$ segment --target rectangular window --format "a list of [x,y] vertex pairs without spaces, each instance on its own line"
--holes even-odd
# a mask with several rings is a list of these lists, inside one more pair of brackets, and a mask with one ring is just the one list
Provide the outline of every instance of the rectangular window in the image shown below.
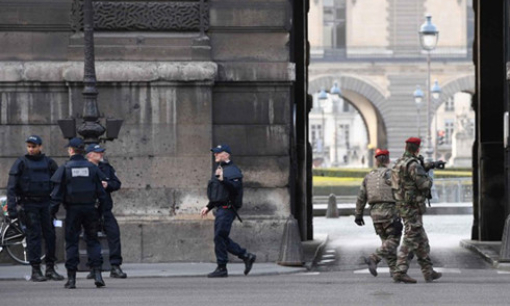
[[445,119],[444,125],[445,127],[445,141],[444,139],[445,144],[451,144],[454,131],[454,120],[452,119]]
[[451,96],[450,99],[449,97],[445,103],[445,111],[452,112],[455,110],[454,104],[454,100]]

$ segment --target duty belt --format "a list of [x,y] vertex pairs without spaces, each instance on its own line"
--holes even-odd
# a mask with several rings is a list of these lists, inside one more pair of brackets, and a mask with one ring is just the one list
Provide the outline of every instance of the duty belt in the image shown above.
[[31,202],[43,202],[48,201],[52,198],[48,197],[21,197],[21,201],[22,203]]

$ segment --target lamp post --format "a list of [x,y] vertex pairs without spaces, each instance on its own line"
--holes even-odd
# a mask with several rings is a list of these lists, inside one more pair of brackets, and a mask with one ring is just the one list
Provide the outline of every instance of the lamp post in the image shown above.
[[[321,152],[324,159],[325,153],[326,144],[325,141],[325,130],[326,132],[325,125],[325,118],[324,107],[323,103],[319,103],[321,110],[322,118],[322,122],[321,135],[323,152]],[[328,99],[328,95],[324,87],[322,87],[320,92],[319,93],[318,97],[319,101],[327,100]]]
[[[434,82],[434,84],[431,89],[432,97],[434,100],[434,111],[436,108],[435,106],[440,97],[442,91],[437,79]],[[438,156],[437,157],[438,152],[437,145],[438,145],[437,136],[437,129],[438,119],[436,114],[435,123],[435,127],[434,129],[436,133],[436,140],[434,144],[434,159],[437,160]]]
[[[82,122],[77,130],[78,134],[82,136],[86,144],[93,143],[97,143],[102,140],[113,140],[118,137],[123,120],[106,118],[106,128],[102,126],[99,120],[100,116],[97,100],[98,93],[95,66],[94,43],[94,14],[92,0],[84,0],[83,6],[84,20],[84,77],[83,81],[84,85],[84,89],[82,93],[83,101]],[[75,118],[58,120],[59,125],[65,138],[71,138],[76,136],[76,125]],[[106,138],[99,138],[106,132]]]
[[[334,123],[334,144],[333,144],[335,152],[334,155],[334,164],[338,166],[338,141],[337,137],[336,116],[336,110],[338,109],[334,109],[333,113]],[[334,82],[334,83],[329,92],[331,96],[336,96],[340,98],[342,93],[340,87],[338,86],[338,82]],[[319,93],[318,98],[320,100],[327,100],[329,97],[324,87],[323,87]],[[323,116],[323,134],[324,146],[325,144],[325,130],[326,132],[325,126],[324,111],[324,107],[325,106],[321,105],[321,108]]]
[[[338,156],[338,144],[337,121],[338,105],[338,101],[333,105],[334,127],[334,136],[335,155],[334,159],[335,163],[335,167],[339,165]],[[331,95],[335,96],[339,99],[340,99],[341,93],[340,87],[339,87],[337,82],[334,82],[334,84],[331,89],[330,91]]]
[[421,116],[420,112],[421,108],[421,104],[423,100],[424,94],[422,90],[421,91],[420,86],[417,86],[417,88],[414,92],[413,94],[414,98],[417,108],[417,130],[418,138],[421,138],[421,122],[420,124]]
[[432,161],[432,154],[434,150],[432,146],[431,125],[431,100],[430,63],[430,52],[435,49],[438,41],[438,37],[439,33],[436,27],[431,21],[431,15],[427,15],[425,21],[420,28],[419,34],[420,38],[421,46],[423,50],[427,51],[427,66],[428,70],[427,83],[427,88],[428,92],[427,99],[427,148],[426,152],[428,161]]

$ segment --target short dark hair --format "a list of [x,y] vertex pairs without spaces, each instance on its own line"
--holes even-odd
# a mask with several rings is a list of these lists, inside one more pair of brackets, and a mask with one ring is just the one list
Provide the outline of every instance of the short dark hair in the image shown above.
[[411,152],[409,153],[414,153],[418,152],[418,151],[420,147],[419,145],[414,143],[409,142],[407,143],[406,144],[406,151]]
[[79,146],[81,147],[69,147],[72,148],[75,154],[79,154],[83,155],[85,154],[85,150],[84,146]]
[[387,155],[380,155],[376,157],[376,165],[379,166],[388,164],[390,161],[389,156]]

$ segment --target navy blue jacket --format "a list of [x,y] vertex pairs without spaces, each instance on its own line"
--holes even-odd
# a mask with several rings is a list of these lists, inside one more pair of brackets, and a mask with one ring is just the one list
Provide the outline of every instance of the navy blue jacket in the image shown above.
[[[242,208],[243,189],[243,185],[242,180],[243,176],[241,170],[230,160],[228,163],[224,162],[220,163],[223,170],[223,179],[222,184],[228,189],[231,202],[236,208]],[[214,203],[208,203],[207,206],[210,209],[214,208]],[[212,174],[212,179],[215,179],[215,169]],[[229,203],[223,203],[226,205]]]
[[103,208],[106,210],[111,210],[112,208],[113,203],[111,195],[111,193],[120,189],[121,187],[121,182],[117,176],[116,177],[115,169],[107,162],[100,162],[98,166],[102,173],[106,176],[106,180],[108,184],[106,191],[108,201],[105,207]]
[[[7,187],[7,203],[9,211],[14,211],[16,208],[16,206],[23,196],[20,185],[20,179],[23,175],[25,168],[24,158],[32,160],[40,160],[47,157],[49,164],[49,171],[50,177],[54,174],[58,167],[55,161],[41,153],[42,154],[36,155],[30,155],[26,154],[23,159],[23,157],[18,158],[10,169]],[[48,200],[50,195],[48,193]]]
[[[95,191],[94,198],[99,201],[100,205],[104,207],[107,205],[108,200],[106,192],[102,185],[101,181],[106,179],[103,173],[100,171],[98,167],[86,160],[82,154],[76,154],[71,156],[69,161],[65,164],[59,167],[51,179],[54,184],[53,190],[51,194],[51,210],[52,214],[58,213],[59,206],[62,202],[65,205],[72,205],[75,203],[70,203],[67,196],[66,166],[70,167],[76,165],[81,167],[84,166],[90,169]],[[95,201],[93,201],[88,205],[95,205]]]

